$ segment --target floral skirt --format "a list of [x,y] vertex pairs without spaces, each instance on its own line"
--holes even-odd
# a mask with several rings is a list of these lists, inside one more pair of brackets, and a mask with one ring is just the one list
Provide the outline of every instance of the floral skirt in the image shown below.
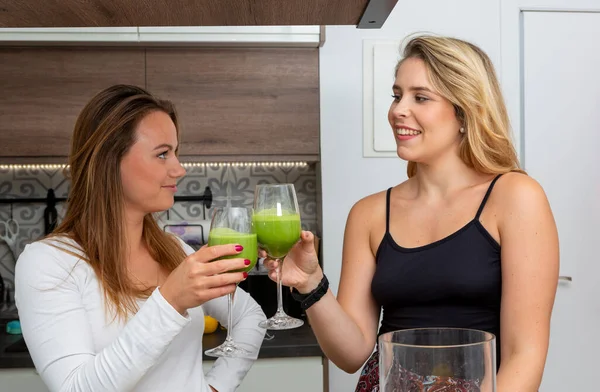
[[[400,373],[399,378],[399,382],[403,385],[407,385],[409,389],[405,392],[480,392],[479,381],[469,381],[451,377],[431,376],[422,376],[407,370]],[[360,375],[358,383],[355,392],[380,392],[379,379],[379,354],[376,350],[366,363]]]
[[371,356],[364,366],[361,372],[357,386],[355,392],[379,392],[379,352],[375,351]]

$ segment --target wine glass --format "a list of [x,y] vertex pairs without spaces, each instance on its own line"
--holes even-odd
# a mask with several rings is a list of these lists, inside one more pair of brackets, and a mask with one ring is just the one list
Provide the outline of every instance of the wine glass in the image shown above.
[[293,184],[265,184],[256,186],[254,201],[254,224],[259,245],[265,250],[270,258],[279,260],[279,265],[277,269],[277,310],[274,316],[260,323],[259,327],[275,330],[280,330],[296,328],[305,324],[302,320],[287,315],[283,309],[282,301],[281,268],[284,258],[292,247],[300,240],[301,228],[301,222],[295,189]]
[[478,330],[454,328],[421,328],[394,331],[383,334],[378,338],[380,390],[384,392],[407,392],[427,390],[456,390],[472,392],[496,392],[496,340],[493,334]]
[[[211,223],[208,241],[208,246],[227,244],[240,244],[243,248],[242,252],[236,255],[224,256],[219,259],[238,258],[245,258],[252,262],[245,268],[228,272],[249,272],[255,265],[258,259],[257,237],[255,232],[252,218],[253,214],[252,208],[238,207],[220,207],[215,209]],[[228,315],[227,336],[224,343],[212,349],[205,351],[205,355],[216,357],[250,357],[251,353],[234,342],[231,335],[232,319],[233,295],[228,293]]]

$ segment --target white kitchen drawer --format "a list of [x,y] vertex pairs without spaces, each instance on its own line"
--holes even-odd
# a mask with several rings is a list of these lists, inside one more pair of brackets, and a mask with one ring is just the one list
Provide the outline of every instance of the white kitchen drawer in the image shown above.
[[0,369],[0,391],[5,392],[48,392],[48,390],[35,370],[36,369]]
[[[293,358],[282,358],[260,359],[255,362],[240,386],[236,392],[282,391],[291,392],[324,392],[323,365],[323,359],[320,357],[295,357]],[[212,366],[212,361],[203,362],[204,373],[208,372]]]

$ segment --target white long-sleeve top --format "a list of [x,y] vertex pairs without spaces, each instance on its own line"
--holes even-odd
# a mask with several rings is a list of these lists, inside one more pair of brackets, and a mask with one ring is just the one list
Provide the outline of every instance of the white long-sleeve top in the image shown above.
[[[104,297],[97,277],[90,265],[79,258],[51,246],[47,240],[28,245],[18,259],[15,274],[15,297],[24,338],[36,369],[51,392],[80,392],[165,391],[172,392],[187,391],[210,392],[209,384],[220,392],[235,391],[253,363],[252,359],[218,358],[209,372],[205,375],[202,367],[204,315],[211,315],[227,327],[227,297],[217,298],[188,311],[188,316],[182,316],[164,299],[157,288],[147,300],[138,300],[139,310],[127,320],[121,321],[106,313]],[[238,288],[235,294],[232,335],[235,342],[257,354],[266,331],[257,324],[266,318],[259,305],[244,291]],[[193,249],[182,242],[186,253],[194,253]]]

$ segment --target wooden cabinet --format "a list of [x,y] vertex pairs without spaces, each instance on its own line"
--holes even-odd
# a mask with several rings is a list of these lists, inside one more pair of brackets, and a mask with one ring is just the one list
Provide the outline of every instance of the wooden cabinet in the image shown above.
[[173,101],[179,114],[182,133],[181,156],[201,156],[207,159],[236,158],[258,160],[283,155],[300,159],[317,160],[319,153],[319,110],[318,49],[313,48],[283,49],[229,49],[223,48],[201,49],[158,49],[147,49],[146,76],[147,88],[154,94]]
[[69,0],[54,1],[41,7],[36,0],[23,0],[5,3],[0,9],[0,27],[83,27],[164,26],[232,26],[255,25],[259,26],[272,25],[357,25],[367,15],[366,23],[375,24],[379,29],[398,0],[375,1],[363,0],[305,0],[301,1],[261,0],[201,0],[172,2],[160,0],[133,1],[129,0],[93,1]]
[[122,48],[40,47],[18,48],[7,47],[0,50],[0,163],[65,163],[69,152],[71,135],[78,114],[93,95],[111,85],[120,83],[145,86],[151,93],[174,102],[179,113],[182,132],[181,156],[183,161],[253,161],[298,160],[317,161],[319,157],[319,110],[318,48]]
[[0,162],[17,161],[30,162],[33,157],[53,158],[64,163],[70,148],[70,139],[77,116],[89,99],[97,92],[111,85],[120,83],[144,85],[144,49],[78,48],[1,48],[0,53],[0,152]]

